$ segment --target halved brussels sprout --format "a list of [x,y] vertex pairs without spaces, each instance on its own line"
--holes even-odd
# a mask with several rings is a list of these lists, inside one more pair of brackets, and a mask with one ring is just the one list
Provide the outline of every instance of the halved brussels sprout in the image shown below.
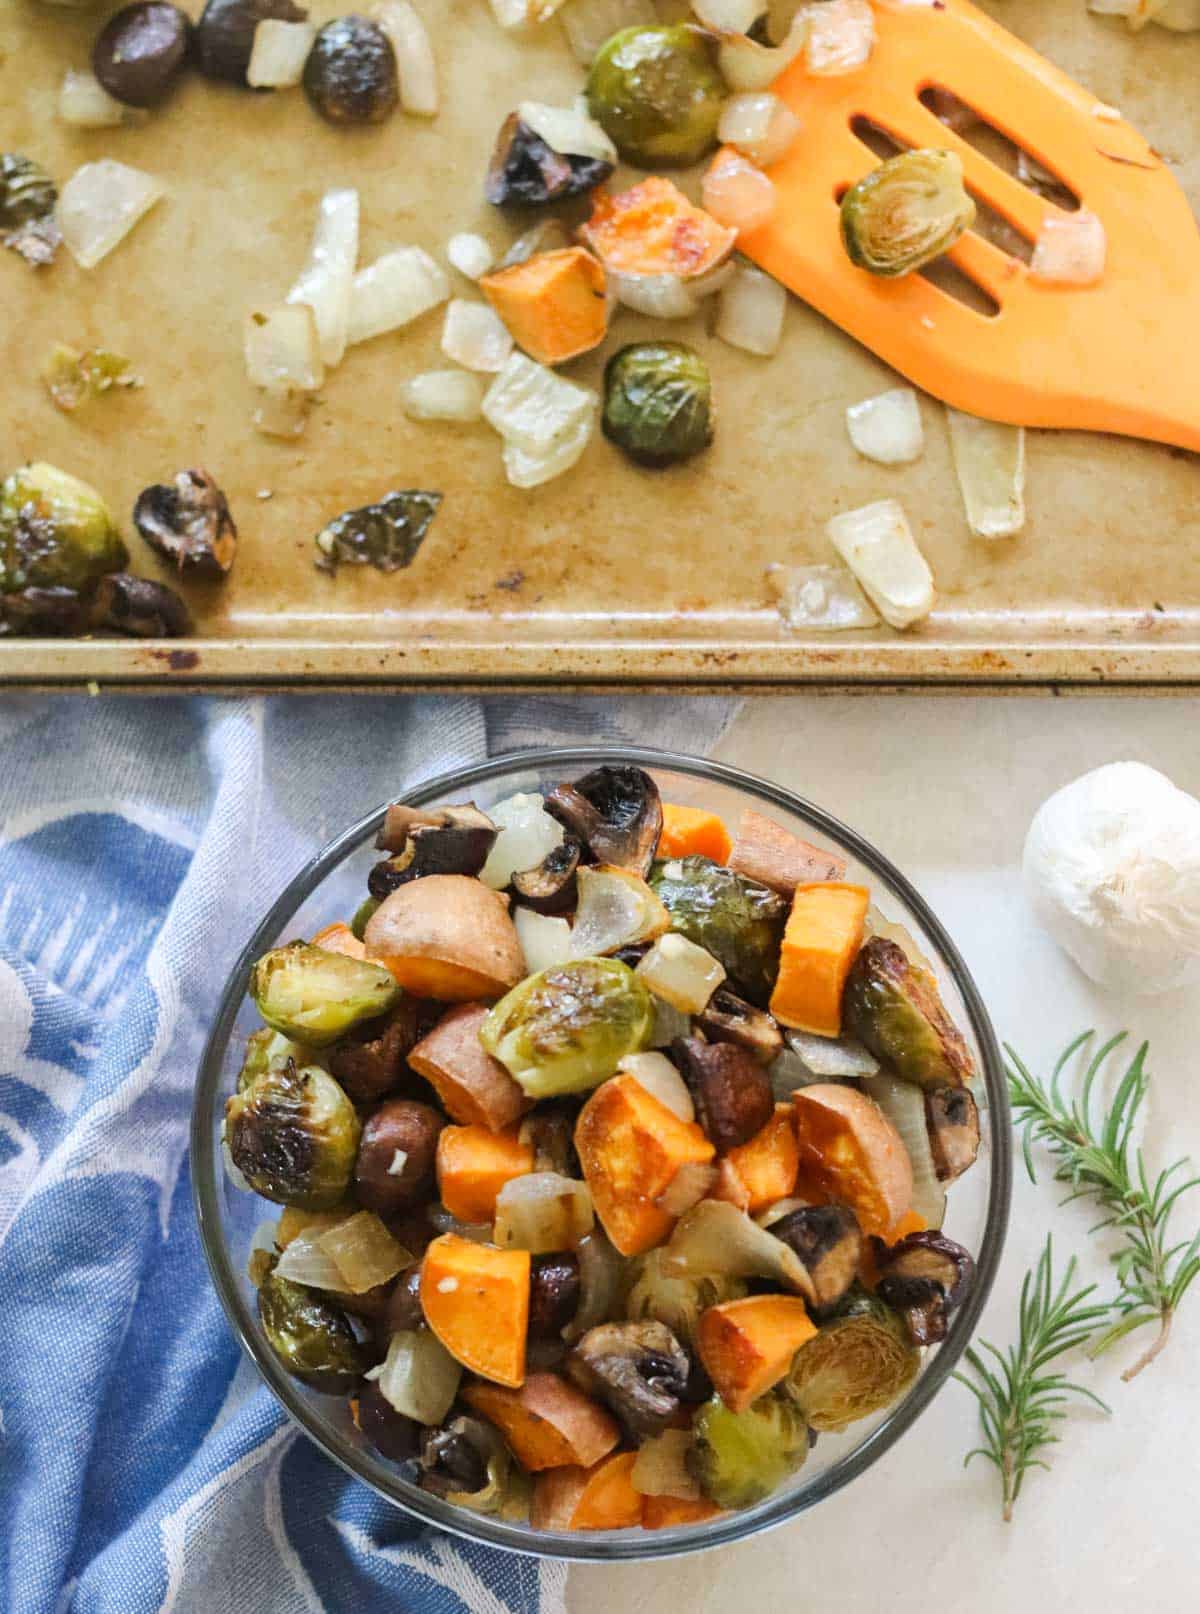
[[258,1291],[258,1313],[269,1343],[288,1373],[325,1394],[344,1394],[351,1390],[369,1361],[343,1312],[318,1292],[281,1278],[272,1271],[266,1275]]
[[742,1279],[720,1274],[708,1274],[692,1277],[677,1276],[667,1271],[664,1265],[667,1249],[661,1246],[636,1259],[636,1277],[626,1299],[625,1316],[634,1321],[652,1320],[664,1323],[684,1345],[693,1345],[700,1314],[710,1306],[745,1297],[749,1287]]
[[878,276],[895,277],[917,270],[948,250],[975,221],[975,205],[963,186],[963,165],[957,153],[925,147],[904,152],[888,159],[849,189],[842,200],[840,216],[842,239],[852,263]]
[[602,420],[604,433],[638,463],[661,468],[699,454],[712,441],[710,373],[702,357],[682,343],[663,341],[631,344],[611,356],[605,370],[605,399]]
[[766,1005],[776,978],[788,904],[781,896],[700,855],[655,864],[649,882],[671,915],[673,928],[720,960],[730,978],[753,1004]]
[[387,1012],[397,1002],[401,991],[390,971],[377,964],[333,952],[299,941],[271,951],[257,961],[250,972],[249,992],[266,1024],[290,1038],[318,1047],[331,1043],[358,1024]]
[[884,937],[873,937],[864,945],[850,971],[846,984],[843,1007],[846,1026],[876,1058],[902,1079],[928,1089],[965,1084],[973,1076],[973,1061],[964,1039],[944,1008],[935,976],[911,962],[901,947]]
[[310,1210],[330,1209],[343,1198],[351,1182],[362,1130],[356,1111],[340,1086],[328,1073],[314,1066],[298,1068],[290,1061],[281,1068],[269,1068],[226,1103],[226,1138],[233,1161],[256,1192],[273,1201]]
[[48,174],[33,160],[17,152],[0,152],[0,243],[17,252],[35,267],[52,261],[62,238],[55,213],[59,193]]
[[796,1405],[774,1392],[759,1398],[750,1408],[735,1414],[715,1395],[697,1414],[694,1423],[695,1444],[688,1461],[696,1479],[709,1499],[723,1508],[744,1508],[762,1500],[806,1460],[810,1444],[808,1428]]
[[886,1304],[860,1290],[854,1290],[837,1315],[798,1351],[784,1385],[785,1394],[796,1404],[811,1427],[819,1431],[839,1431],[852,1422],[870,1415],[893,1403],[917,1377],[921,1354],[912,1344],[903,1319]]
[[727,89],[717,69],[709,42],[702,32],[686,25],[630,27],[611,36],[594,58],[585,88],[589,111],[613,141],[623,159],[639,167],[687,166],[698,161],[716,145],[718,124]]
[[42,461],[23,467],[9,475],[0,487],[0,594],[28,589],[66,588],[80,594],[89,590],[103,575],[124,569],[130,557],[104,501],[90,485]]
[[481,1025],[479,1036],[484,1048],[504,1065],[530,1098],[539,1098],[588,1090],[611,1076],[621,1058],[644,1047],[653,1025],[654,1012],[650,994],[625,964],[610,958],[592,958],[545,970],[524,980],[496,1004]]
[[264,1027],[251,1034],[247,1040],[244,1058],[237,1080],[237,1092],[244,1092],[260,1076],[271,1070],[285,1067],[290,1059],[298,1066],[321,1063],[320,1059],[314,1058],[312,1050],[287,1038],[269,1027]]

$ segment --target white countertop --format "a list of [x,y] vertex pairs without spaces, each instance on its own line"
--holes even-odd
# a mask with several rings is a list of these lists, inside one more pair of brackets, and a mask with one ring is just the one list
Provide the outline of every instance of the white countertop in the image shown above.
[[[1031,1474],[1011,1526],[1000,1519],[997,1475],[980,1459],[964,1472],[961,1460],[979,1434],[974,1399],[951,1382],[908,1434],[863,1478],[788,1526],[736,1547],[655,1564],[571,1569],[566,1597],[571,1614],[761,1614],[916,1614],[965,1609],[977,1614],[1120,1608],[1140,1614],[1184,1614],[1200,1601],[1200,1537],[1196,1523],[1200,1454],[1200,1281],[1182,1307],[1167,1352],[1130,1386],[1118,1376],[1153,1337],[1148,1329],[1076,1374],[1114,1407],[1112,1419],[1086,1409],[1073,1412],[1049,1474]],[[1115,760],[1142,760],[1200,796],[1196,697],[866,696],[761,699],[749,702],[714,754],[810,796],[868,837],[914,881],[954,936],[981,989],[997,1029],[1040,1074],[1074,1034],[1090,1026],[1151,1041],[1148,1161],[1160,1166],[1188,1150],[1200,1162],[1200,992],[1123,1001],[1092,987],[1030,919],[1016,876],[1024,834],[1035,809],[1052,790],[1092,767]],[[1009,1241],[980,1333],[1003,1347],[1012,1339],[1019,1282],[1052,1226],[1059,1255],[1080,1252],[1082,1274],[1109,1295],[1115,1288],[1087,1207],[1056,1208],[1060,1192],[1046,1178],[1032,1187],[1017,1159]],[[1178,1211],[1179,1237],[1200,1223],[1199,1190]]]

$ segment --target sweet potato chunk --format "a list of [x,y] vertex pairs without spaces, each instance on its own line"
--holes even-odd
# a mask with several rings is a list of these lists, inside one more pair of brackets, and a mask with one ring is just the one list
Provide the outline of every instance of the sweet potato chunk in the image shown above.
[[721,1515],[723,1510],[706,1498],[687,1499],[665,1496],[645,1496],[643,1504],[642,1525],[646,1530],[668,1528],[702,1522]]
[[402,885],[384,900],[368,922],[364,934],[367,958],[388,968],[400,985],[415,995],[449,1002],[498,999],[522,978],[526,966],[505,900],[476,878],[458,875],[430,875]]
[[491,1384],[471,1384],[461,1393],[464,1400],[499,1429],[518,1460],[531,1472],[566,1466],[592,1467],[620,1443],[620,1430],[614,1419],[592,1400],[554,1372],[532,1373],[518,1391]]
[[353,958],[364,959],[366,955],[365,945],[353,933],[348,925],[339,921],[326,926],[311,939],[311,945],[325,950],[342,954]]
[[603,1530],[633,1527],[641,1524],[643,1497],[633,1488],[631,1477],[637,1453],[617,1451],[590,1468],[574,1467],[555,1468],[539,1474],[534,1484],[530,1516],[531,1527],[542,1530]]
[[535,254],[523,262],[481,277],[480,288],[519,346],[540,364],[559,365],[601,344],[607,328],[605,271],[597,259],[581,247],[572,248]]
[[772,1013],[783,1025],[834,1038],[841,1034],[843,990],[851,968],[861,948],[870,893],[864,886],[822,881],[796,887],[782,945],[778,978],[769,1004]]
[[653,175],[615,195],[601,189],[594,193],[592,215],[577,233],[609,269],[645,275],[671,274],[686,278],[702,275],[722,262],[732,251],[738,232],[721,226],[711,215],[691,203],[670,180]]
[[445,1208],[461,1222],[478,1224],[493,1221],[497,1196],[508,1181],[533,1171],[533,1146],[520,1140],[517,1127],[494,1133],[485,1127],[472,1125],[460,1127],[446,1126],[439,1135],[436,1158],[436,1172],[440,1197]]
[[516,1389],[525,1378],[525,1354],[529,1304],[531,1259],[527,1251],[495,1249],[449,1232],[429,1243],[421,1267],[420,1301],[428,1326],[454,1358],[482,1377]]
[[796,1351],[818,1332],[801,1297],[765,1293],[713,1306],[702,1313],[697,1330],[697,1348],[702,1362],[723,1402],[734,1412],[741,1412],[786,1375]]
[[453,1120],[469,1126],[482,1126],[496,1133],[515,1122],[530,1106],[530,1101],[504,1067],[486,1052],[479,1041],[479,1027],[489,1014],[486,1004],[461,1004],[450,1010],[410,1052],[407,1063],[434,1087],[443,1107]]
[[750,1140],[728,1152],[723,1163],[731,1169],[744,1187],[748,1202],[746,1207],[751,1215],[755,1215],[777,1201],[795,1193],[799,1162],[799,1149],[796,1137],[792,1107],[788,1104],[777,1104],[770,1120]]
[[658,858],[681,857],[700,854],[719,864],[726,863],[733,843],[724,822],[719,816],[704,809],[663,802],[663,823],[657,851]]
[[760,884],[790,896],[798,885],[826,881],[843,881],[847,863],[840,856],[813,846],[769,818],[750,808],[743,813],[728,861],[729,867]]
[[911,1163],[899,1133],[877,1104],[857,1089],[824,1082],[803,1088],[792,1095],[800,1163],[798,1182],[812,1182],[821,1201],[840,1201],[853,1209],[864,1232],[886,1239],[911,1206],[913,1181]]

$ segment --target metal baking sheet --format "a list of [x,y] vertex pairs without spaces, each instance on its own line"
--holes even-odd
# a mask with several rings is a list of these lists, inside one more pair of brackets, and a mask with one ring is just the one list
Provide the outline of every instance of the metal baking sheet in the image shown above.
[[[382,128],[344,132],[321,123],[298,92],[253,95],[191,77],[141,128],[74,132],[54,119],[57,88],[66,67],[84,65],[103,8],[82,14],[20,0],[0,0],[0,148],[29,151],[62,180],[84,161],[112,155],[163,177],[170,192],[119,249],[89,273],[68,258],[34,274],[14,254],[0,251],[0,465],[45,458],[94,482],[125,520],[140,487],[201,464],[226,488],[242,534],[241,554],[225,585],[189,589],[198,634],[178,642],[0,640],[0,680],[36,684],[294,686],[325,684],[783,685],[805,683],[1200,681],[1200,472],[1191,455],[1158,446],[1074,433],[1029,434],[1027,528],[1015,541],[976,542],[965,528],[940,406],[924,399],[927,452],[915,466],[889,469],[858,460],[845,437],[843,409],[895,380],[889,370],[803,305],[790,305],[783,351],[768,362],[735,352],[693,325],[665,327],[625,314],[603,350],[569,367],[572,377],[595,386],[611,348],[659,331],[693,341],[711,360],[718,414],[714,447],[693,464],[657,474],[632,467],[599,438],[573,473],[530,493],[507,487],[490,429],[409,423],[395,401],[399,381],[439,362],[440,314],[352,351],[327,383],[304,440],[284,446],[254,434],[239,342],[245,309],[282,296],[305,258],[317,198],[331,184],[357,185],[363,201],[362,261],[409,241],[440,255],[452,232],[477,228],[500,248],[518,232],[481,201],[481,177],[498,124],[523,94],[565,102],[581,85],[556,20],[520,42],[500,32],[483,0],[416,0],[434,32],[445,109],[432,124],[398,114]],[[902,499],[938,582],[938,609],[918,630],[808,636],[784,629],[763,582],[768,563],[826,558],[823,524],[836,511],[891,494]],[[1087,16],[1082,0],[994,0],[987,8],[1137,123],[1200,202],[1200,40]],[[344,571],[334,581],[313,570],[312,536],[330,516],[399,485],[442,490],[446,501],[414,566],[392,576]],[[54,340],[127,352],[146,384],[69,418],[52,408],[38,371]],[[157,564],[133,535],[136,567],[153,574]],[[1192,329],[1180,332],[1181,364],[1196,344]]]

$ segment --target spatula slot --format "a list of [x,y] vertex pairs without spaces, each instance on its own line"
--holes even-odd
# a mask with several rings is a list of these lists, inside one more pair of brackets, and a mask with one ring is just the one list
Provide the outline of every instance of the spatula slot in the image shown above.
[[1000,305],[981,285],[962,271],[950,258],[942,256],[918,271],[921,277],[943,294],[985,318],[995,318],[1000,312]]
[[952,91],[941,85],[929,85],[919,93],[922,104],[952,131],[996,166],[1013,177],[1041,198],[1066,211],[1077,211],[1081,204],[1078,195],[1040,159],[998,129]]

